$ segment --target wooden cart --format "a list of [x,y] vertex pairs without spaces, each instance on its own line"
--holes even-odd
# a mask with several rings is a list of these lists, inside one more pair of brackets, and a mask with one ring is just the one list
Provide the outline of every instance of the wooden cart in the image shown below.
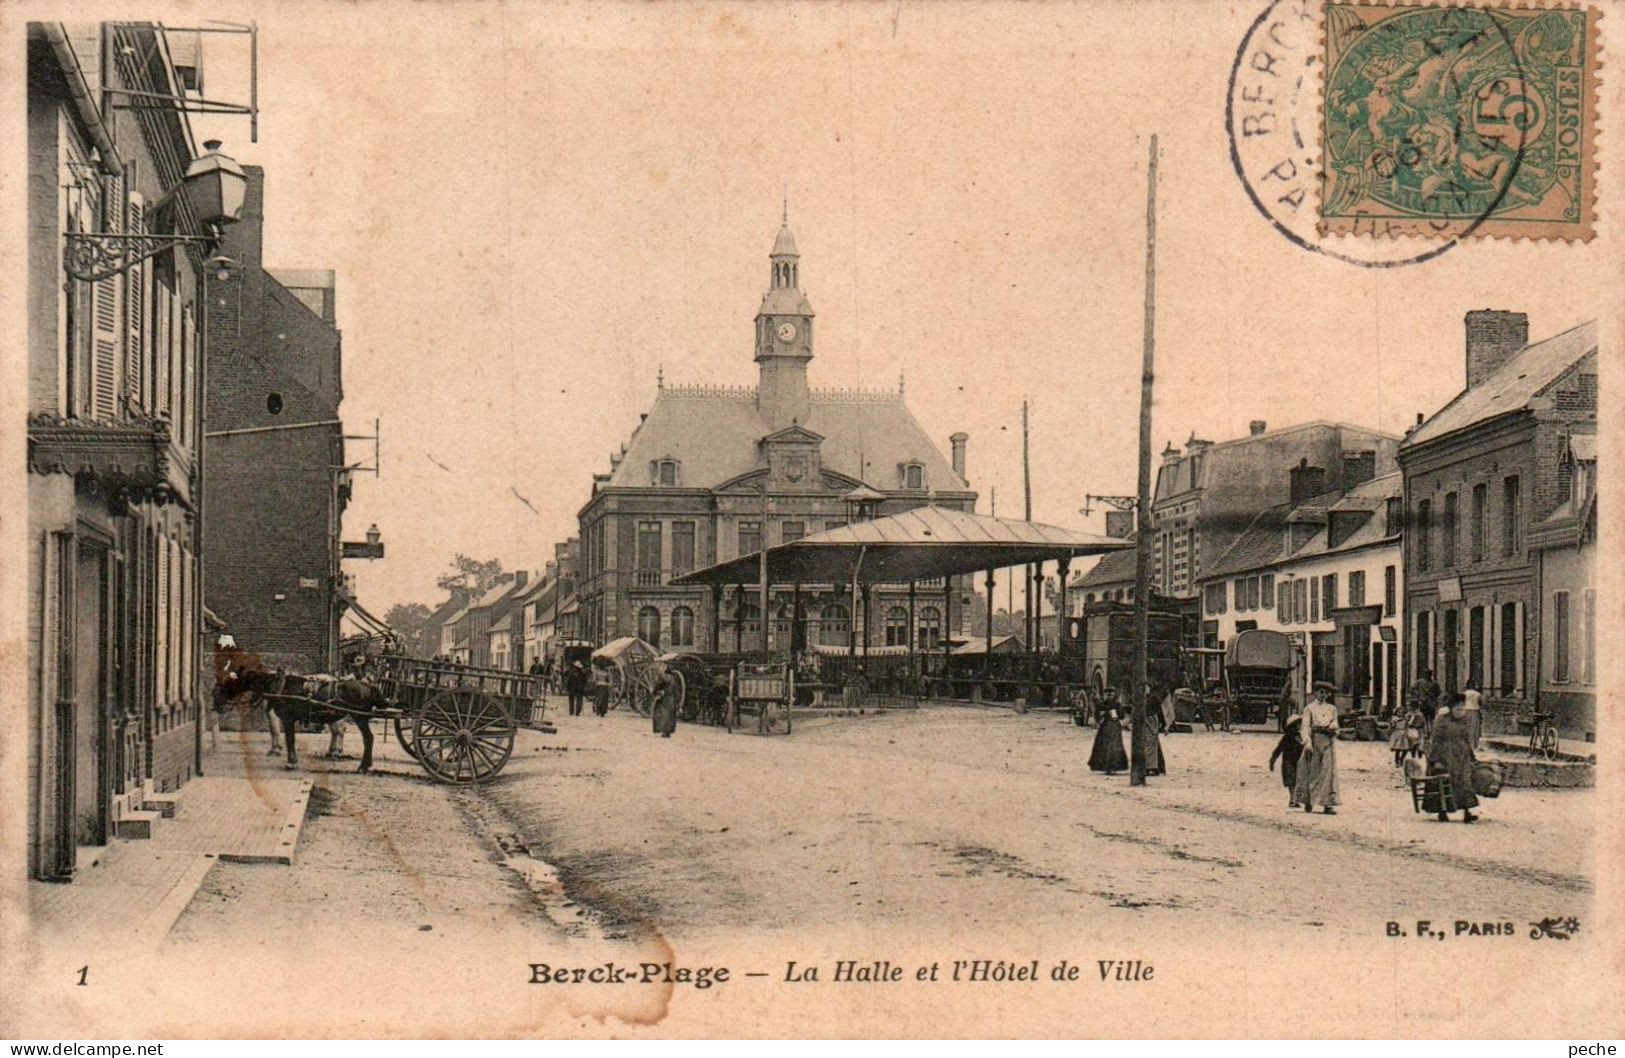
[[366,715],[352,714],[362,724],[372,715],[391,721],[400,746],[437,781],[455,786],[483,783],[497,776],[511,755],[519,722],[536,723],[542,699],[540,677],[509,671],[389,654],[379,657],[367,679],[378,687],[389,707]]
[[757,734],[791,733],[791,710],[795,689],[794,666],[782,661],[752,662],[741,661],[735,668],[729,706],[727,727],[730,733],[741,726],[746,716],[755,716]]

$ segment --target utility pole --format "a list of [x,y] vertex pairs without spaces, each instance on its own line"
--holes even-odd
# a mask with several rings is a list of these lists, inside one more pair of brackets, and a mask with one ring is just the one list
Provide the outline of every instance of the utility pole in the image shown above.
[[[1035,652],[1038,627],[1034,604],[1035,594],[1034,590],[1035,572],[1034,566],[1030,564],[1025,569],[1025,612],[1023,625],[1027,651]],[[1032,506],[1030,468],[1029,424],[1029,403],[1024,399],[1022,410],[1022,447],[1024,490],[1024,519],[1030,522],[1032,518]]]
[[761,483],[761,498],[759,532],[759,555],[758,566],[759,588],[759,607],[761,615],[761,648],[764,654],[769,650],[769,595],[767,550],[768,546],[768,513],[769,509],[768,484],[765,478]]
[[1134,685],[1131,689],[1132,720],[1130,786],[1144,785],[1146,781],[1146,756],[1150,754],[1153,735],[1148,726],[1148,621],[1151,548],[1150,519],[1151,406],[1153,392],[1156,194],[1158,138],[1152,133],[1149,152],[1142,372],[1140,406],[1136,525],[1136,549],[1134,615],[1135,632],[1133,658]]

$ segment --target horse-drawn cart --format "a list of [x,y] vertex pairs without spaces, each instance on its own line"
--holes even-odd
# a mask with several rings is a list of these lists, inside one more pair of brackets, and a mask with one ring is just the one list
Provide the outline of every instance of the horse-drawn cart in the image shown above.
[[[437,780],[454,786],[485,782],[499,773],[511,755],[520,719],[530,722],[536,702],[543,696],[538,677],[509,671],[395,655],[380,656],[370,679],[385,700],[385,707],[367,714],[391,720],[400,746]],[[359,724],[368,717],[352,714]]]
[[615,639],[594,651],[591,656],[594,675],[595,690],[608,696],[608,708],[614,708],[624,703],[639,715],[647,716],[651,711],[656,683],[663,668],[658,662],[659,651],[641,638],[628,636]]

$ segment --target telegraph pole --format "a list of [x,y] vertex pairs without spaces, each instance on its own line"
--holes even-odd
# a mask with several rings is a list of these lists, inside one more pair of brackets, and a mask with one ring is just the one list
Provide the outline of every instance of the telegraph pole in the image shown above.
[[1132,725],[1130,771],[1130,786],[1144,785],[1146,781],[1146,757],[1151,751],[1152,734],[1148,725],[1148,619],[1151,548],[1150,517],[1151,405],[1153,393],[1156,197],[1158,137],[1152,133],[1149,152],[1142,372],[1140,406],[1136,523],[1136,550],[1134,612],[1135,632],[1133,658],[1134,686],[1130,689],[1132,706]]
[[[1025,569],[1025,610],[1023,626],[1026,650],[1030,653],[1036,651],[1038,626],[1034,600],[1035,567],[1030,564]],[[1024,399],[1022,410],[1022,449],[1024,492],[1024,519],[1030,522],[1032,518],[1032,507],[1029,444],[1029,403]]]

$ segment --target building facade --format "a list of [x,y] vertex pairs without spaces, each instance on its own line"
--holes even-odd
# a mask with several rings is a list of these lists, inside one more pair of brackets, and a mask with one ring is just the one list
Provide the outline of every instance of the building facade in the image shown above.
[[1569,476],[1568,495],[1553,513],[1530,529],[1529,543],[1534,555],[1541,602],[1541,644],[1539,701],[1558,713],[1581,720],[1570,729],[1590,741],[1595,735],[1597,672],[1597,615],[1596,566],[1597,515],[1597,435],[1576,433],[1570,436],[1563,462]]
[[1400,634],[1403,626],[1402,477],[1396,472],[1365,481],[1348,481],[1346,491],[1319,491],[1325,478],[1319,469],[1300,465],[1289,472],[1290,501],[1263,511],[1200,580],[1203,646],[1221,648],[1242,630],[1261,629],[1280,631],[1295,640],[1302,663],[1297,691],[1301,701],[1316,681],[1332,682],[1340,710],[1384,714],[1402,707],[1405,686],[1400,667]]
[[1340,491],[1349,480],[1364,480],[1394,471],[1398,437],[1347,424],[1316,421],[1270,432],[1264,421],[1253,421],[1248,436],[1216,444],[1192,436],[1181,451],[1170,444],[1163,452],[1152,498],[1151,522],[1153,555],[1151,582],[1158,593],[1176,599],[1194,599],[1204,571],[1232,546],[1259,512],[1289,500],[1289,483],[1279,470],[1301,464],[1323,468],[1325,488]]
[[1485,695],[1485,730],[1508,732],[1537,707],[1550,708],[1566,737],[1593,737],[1596,720],[1590,696],[1551,686],[1542,628],[1546,618],[1541,582],[1542,550],[1535,546],[1536,530],[1574,501],[1575,467],[1572,438],[1595,435],[1597,416],[1597,327],[1594,321],[1530,345],[1526,314],[1482,309],[1466,314],[1466,387],[1457,397],[1411,432],[1399,449],[1409,530],[1405,548],[1405,667],[1409,679],[1431,670],[1447,694],[1475,684]]
[[139,111],[114,107],[132,91],[178,99],[194,86],[197,69],[177,64],[157,23],[110,24],[30,23],[27,42],[27,224],[28,400],[28,869],[32,877],[69,881],[79,864],[79,847],[104,845],[142,812],[148,796],[178,788],[200,769],[202,582],[200,564],[203,466],[199,398],[203,388],[204,250],[200,244],[170,244],[101,279],[76,278],[67,263],[72,247],[110,245],[94,236],[209,236],[185,195],[170,195],[202,152],[178,107]]
[[220,250],[231,262],[209,277],[208,370],[206,454],[212,473],[206,489],[211,516],[205,528],[208,606],[226,623],[238,645],[291,672],[338,672],[339,622],[348,598],[341,570],[341,520],[352,491],[351,471],[345,469],[341,334],[336,325],[334,279],[332,271],[285,273],[301,287],[291,291],[263,261],[266,203],[264,170],[247,166],[248,187],[243,220],[229,231]]
[[[594,476],[592,496],[580,511],[581,567],[576,589],[581,634],[597,643],[632,634],[666,649],[703,651],[837,649],[852,647],[863,604],[841,585],[775,588],[765,621],[757,591],[679,587],[669,582],[680,574],[844,524],[860,506],[866,514],[886,515],[929,503],[973,511],[976,497],[965,479],[965,434],[953,435],[951,459],[945,458],[908,410],[901,384],[896,391],[812,390],[807,376],[816,334],[813,309],[799,287],[799,254],[788,226],[780,230],[770,256],[770,283],[756,317],[753,345],[759,380],[755,387],[659,385],[655,402],[605,474]],[[937,643],[964,606],[964,584],[916,584],[915,613],[920,644]],[[907,585],[876,587],[868,601],[871,646],[907,643]]]

